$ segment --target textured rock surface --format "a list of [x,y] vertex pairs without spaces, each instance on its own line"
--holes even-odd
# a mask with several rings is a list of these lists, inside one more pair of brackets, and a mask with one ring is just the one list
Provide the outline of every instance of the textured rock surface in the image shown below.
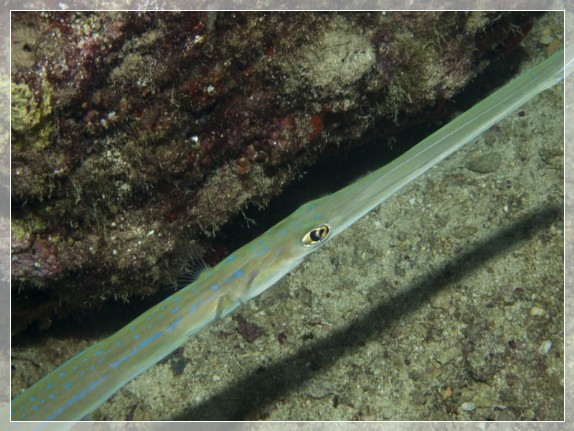
[[180,272],[194,242],[208,250],[211,238],[226,222],[250,205],[264,206],[307,167],[326,154],[342,153],[372,137],[391,137],[397,129],[430,118],[420,113],[434,106],[436,116],[443,101],[450,99],[491,61],[513,47],[528,28],[529,18],[525,14],[473,13],[357,13],[20,13],[15,13],[12,20],[12,221],[13,331],[18,331],[35,321],[47,326],[54,319],[82,307],[93,307],[108,299],[151,294]]

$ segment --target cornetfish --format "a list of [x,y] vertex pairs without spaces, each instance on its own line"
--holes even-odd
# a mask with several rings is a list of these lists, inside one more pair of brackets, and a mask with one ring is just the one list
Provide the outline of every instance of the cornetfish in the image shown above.
[[239,249],[215,266],[201,273],[199,278],[141,315],[116,333],[90,347],[66,362],[12,400],[11,407],[11,419],[17,421],[77,421],[89,414],[130,380],[163,358],[208,325],[232,312],[235,308],[265,291],[297,266],[306,256],[315,251],[411,181],[448,156],[539,93],[561,81],[570,72],[574,51],[569,47],[566,51],[568,63],[564,66],[564,52],[560,51],[510,82],[388,164],[334,193],[307,203],[259,237]]

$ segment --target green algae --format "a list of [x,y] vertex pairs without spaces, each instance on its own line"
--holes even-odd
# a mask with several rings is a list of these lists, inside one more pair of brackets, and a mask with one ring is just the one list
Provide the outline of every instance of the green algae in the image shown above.
[[17,139],[15,144],[22,143],[32,144],[35,149],[42,149],[46,147],[50,144],[50,137],[53,126],[50,121],[46,121],[52,112],[51,97],[52,92],[49,84],[44,80],[40,93],[40,101],[29,86],[23,83],[12,83],[11,88],[11,127],[14,132],[26,135],[28,137],[23,142]]

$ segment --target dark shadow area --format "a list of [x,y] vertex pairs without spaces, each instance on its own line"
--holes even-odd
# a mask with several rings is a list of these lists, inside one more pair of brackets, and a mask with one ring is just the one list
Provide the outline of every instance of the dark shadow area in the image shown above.
[[346,354],[355,349],[360,349],[364,342],[384,336],[383,332],[392,322],[415,312],[427,303],[431,295],[444,288],[447,284],[459,281],[494,258],[508,252],[517,245],[528,240],[537,232],[550,227],[554,222],[562,220],[563,207],[553,206],[529,213],[517,221],[494,232],[490,237],[476,245],[473,249],[429,274],[425,282],[413,285],[391,299],[380,303],[363,317],[352,322],[345,328],[280,361],[260,369],[238,380],[230,387],[202,403],[190,409],[174,420],[196,421],[201,420],[220,421],[257,419],[257,414],[262,407],[287,396],[316,374],[330,367]]

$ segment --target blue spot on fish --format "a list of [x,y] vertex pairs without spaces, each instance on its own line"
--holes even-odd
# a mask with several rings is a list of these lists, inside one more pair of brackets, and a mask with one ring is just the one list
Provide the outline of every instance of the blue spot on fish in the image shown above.
[[214,291],[218,290],[219,289],[219,285],[217,284],[212,284],[210,287],[211,290]]
[[[111,368],[116,369],[123,363],[132,357],[137,354],[144,348],[152,342],[163,335],[165,333],[163,330],[152,335],[138,344],[138,346],[132,350],[126,355],[120,359],[109,364]],[[173,330],[181,322],[182,318],[181,316],[176,318],[174,322],[167,328],[167,332]],[[141,336],[135,334],[134,339],[139,339]],[[164,320],[161,317],[160,320]]]
[[169,332],[170,331],[176,328],[179,324],[182,319],[182,318],[180,315],[168,328]]
[[98,380],[94,381],[77,394],[69,399],[64,406],[56,410],[53,414],[49,415],[44,419],[47,421],[53,421],[67,409],[69,408],[100,384],[105,378],[103,375]]
[[171,310],[171,314],[175,314],[180,310],[180,306],[176,306]]
[[[142,349],[148,345],[153,341],[157,339],[163,335],[163,332],[159,332],[154,334],[147,339],[141,342],[136,350],[138,351]],[[138,352],[135,351],[130,354],[134,354]]]
[[269,251],[270,248],[267,244],[260,249],[255,252],[255,256],[258,257]]
[[68,390],[69,389],[72,387],[72,383],[70,382],[69,382],[64,385],[64,389]]
[[236,279],[241,277],[245,275],[245,273],[243,270],[239,269],[240,270],[236,270],[230,277],[226,278],[223,282],[223,284],[225,284]]

